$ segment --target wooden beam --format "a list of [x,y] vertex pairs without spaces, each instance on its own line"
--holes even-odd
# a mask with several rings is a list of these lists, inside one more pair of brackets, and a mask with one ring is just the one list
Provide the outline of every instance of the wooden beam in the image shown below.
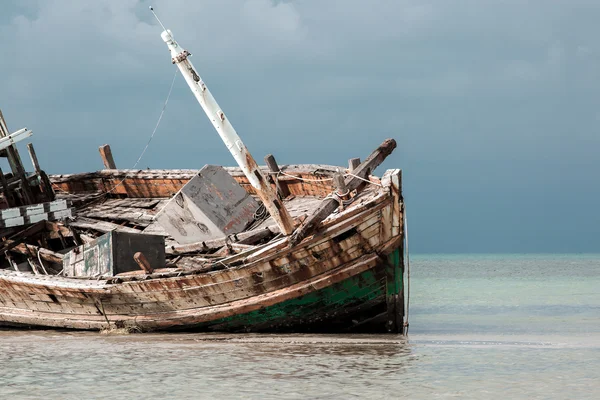
[[53,201],[55,198],[55,194],[51,184],[46,173],[43,171],[41,169],[32,143],[28,143],[27,147],[34,169],[35,173],[39,176],[42,189],[46,197],[45,200],[48,201]]
[[341,197],[345,197],[348,196],[348,192],[345,181],[344,176],[340,173],[335,173],[333,177],[333,181],[337,191],[337,195]]
[[133,257],[135,261],[142,270],[149,274],[153,273],[153,269],[145,256],[142,252],[136,252]]
[[9,188],[8,183],[4,174],[1,168],[0,169],[0,182],[2,186],[2,193],[3,193],[7,203],[9,207],[10,208],[15,206],[15,200]]
[[28,143],[27,146],[28,151],[31,159],[34,170],[37,174],[39,174],[41,170],[39,164],[34,148],[32,143]]
[[46,229],[46,221],[40,221],[36,223],[17,233],[8,238],[7,240],[0,243],[0,252],[9,250],[15,247],[20,243],[30,238],[35,236]]
[[261,240],[273,235],[274,231],[279,231],[278,227],[276,225],[270,227],[262,228],[224,237],[219,239],[215,239],[202,242],[193,243],[182,245],[166,246],[166,254],[177,255],[199,252],[206,252],[215,249],[221,248],[229,243],[238,243],[244,245],[253,245]]
[[99,150],[105,169],[117,169],[116,165],[114,161],[110,145],[106,144],[99,147]]
[[[13,175],[19,178],[21,183],[21,192],[23,200],[25,204],[34,204],[34,198],[30,187],[26,175],[19,153],[14,145],[6,148],[7,156]],[[0,137],[4,137],[9,136],[10,133],[2,113],[0,109]]]
[[349,167],[349,171],[351,172],[357,168],[360,164],[361,163],[360,158],[352,158],[348,160]]
[[137,233],[141,233],[141,231],[136,229],[124,226],[119,225],[111,222],[92,219],[91,218],[77,217],[75,220],[70,222],[70,226],[82,229],[94,230],[102,233],[106,233],[115,230],[119,232]]
[[[386,139],[372,154],[352,172],[353,176],[349,176],[345,181],[346,189],[350,191],[356,190],[360,191],[366,184],[366,180],[374,169],[383,162],[388,155],[396,148],[396,143],[394,139]],[[327,198],[322,201],[320,206],[315,210],[313,214],[306,219],[290,237],[290,243],[292,246],[300,242],[309,234],[328,216],[338,208],[340,202],[335,198]]]
[[289,188],[284,184],[281,183],[277,175],[281,171],[273,155],[269,153],[264,159],[269,169],[275,175],[271,175],[271,177],[274,181],[277,187],[277,191],[281,198],[287,198],[290,194]]
[[36,256],[38,252],[41,259],[53,263],[62,264],[64,255],[54,252],[53,251],[28,244],[22,243],[10,250],[24,255],[29,255],[33,251]]

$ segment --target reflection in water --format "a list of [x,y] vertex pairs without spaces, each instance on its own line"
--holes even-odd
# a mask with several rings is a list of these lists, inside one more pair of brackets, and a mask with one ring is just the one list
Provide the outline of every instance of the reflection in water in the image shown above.
[[445,398],[574,399],[600,399],[600,267],[600,256],[427,256],[413,260],[410,339],[392,335],[233,335],[211,334],[136,334],[121,336],[105,336],[94,333],[43,331],[0,331],[0,399],[66,399],[95,398],[160,399],[169,398],[347,399],[353,398],[394,399],[405,397],[419,399]]
[[44,395],[51,398],[78,397],[84,389],[86,396],[104,398],[109,396],[151,398],[175,396],[210,398],[242,398],[246,397],[277,398],[284,392],[288,398],[335,396],[340,393],[359,396],[373,395],[372,387],[380,394],[395,391],[401,376],[410,366],[415,358],[411,345],[400,337],[387,336],[229,335],[198,334],[105,336],[89,333],[71,333],[46,331],[22,333],[12,332],[0,332],[1,347],[0,363],[10,367],[3,370],[0,392],[2,398]]
[[479,336],[425,336],[408,340],[395,336],[284,335],[142,334],[119,336],[106,336],[93,333],[74,333],[49,331],[19,332],[2,331],[0,335],[0,362],[3,367],[0,377],[0,398],[131,398],[150,399],[173,398],[318,398],[337,399],[360,398],[397,398],[406,393],[410,398],[461,397],[488,398],[502,396],[513,399],[546,398],[563,398],[567,387],[570,398],[599,398],[598,373],[600,346],[595,340],[571,341],[571,345],[557,342],[560,337],[537,337],[546,341],[498,336],[484,340]]

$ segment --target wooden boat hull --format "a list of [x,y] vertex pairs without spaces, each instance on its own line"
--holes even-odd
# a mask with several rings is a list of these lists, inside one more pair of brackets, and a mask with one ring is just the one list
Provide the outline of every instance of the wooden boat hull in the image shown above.
[[291,247],[286,237],[219,261],[228,267],[211,272],[191,271],[96,279],[78,279],[59,276],[43,276],[0,270],[0,324],[39,327],[82,329],[130,328],[142,331],[184,329],[220,331],[269,332],[335,332],[358,331],[402,333],[405,325],[403,238],[403,209],[399,170],[389,170],[379,182],[381,188],[360,203],[339,212],[324,221],[320,231]]
[[[301,283],[261,298],[230,305],[232,309],[208,315],[198,309],[166,314],[146,314],[143,318],[131,319],[124,315],[109,314],[110,305],[103,305],[109,322],[101,316],[98,310],[87,318],[63,312],[19,312],[0,307],[0,325],[100,330],[109,327],[129,327],[144,331],[157,330],[178,330],[243,332],[402,332],[403,292],[388,294],[390,282],[386,278],[395,266],[375,256],[362,260],[351,266],[341,268],[325,277]],[[389,302],[400,307],[400,313],[388,308]]]
[[[375,266],[335,283],[312,292],[243,314],[239,314],[206,323],[200,324],[194,328],[202,330],[242,332],[386,332],[398,332],[401,327],[397,327],[398,317],[403,317],[392,310],[388,311],[388,283],[386,277],[394,266],[380,260],[375,260]],[[391,303],[403,305],[403,292],[397,294],[393,293],[389,295]]]

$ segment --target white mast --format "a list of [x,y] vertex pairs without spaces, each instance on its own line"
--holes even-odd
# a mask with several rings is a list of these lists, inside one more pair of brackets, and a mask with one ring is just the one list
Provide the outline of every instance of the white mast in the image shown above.
[[188,58],[191,54],[179,46],[174,39],[171,31],[165,28],[161,36],[171,52],[172,62],[177,65],[191,90],[227,147],[255,190],[270,214],[279,226],[281,232],[287,236],[294,231],[293,221],[289,213],[259,168],[255,161],[218,104]]

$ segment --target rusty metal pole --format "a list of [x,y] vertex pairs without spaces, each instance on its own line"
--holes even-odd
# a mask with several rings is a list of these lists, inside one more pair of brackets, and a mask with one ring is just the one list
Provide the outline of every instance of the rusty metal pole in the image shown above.
[[283,234],[288,235],[294,231],[293,220],[282,202],[277,196],[269,182],[260,170],[254,159],[229,121],[188,58],[191,54],[186,50],[180,47],[174,39],[170,30],[164,30],[161,36],[171,52],[172,62],[177,65],[191,90],[215,128],[228,149],[244,173]]

